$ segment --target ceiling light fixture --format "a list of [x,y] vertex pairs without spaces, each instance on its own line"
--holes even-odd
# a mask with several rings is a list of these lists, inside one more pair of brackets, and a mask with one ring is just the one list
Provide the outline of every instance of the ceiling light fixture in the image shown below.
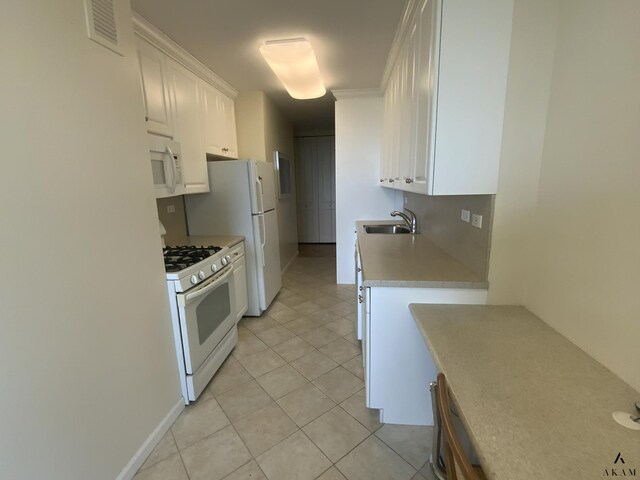
[[323,96],[326,92],[320,73],[317,61],[310,42],[304,39],[295,39],[268,41],[260,47],[261,54],[292,97],[296,99],[311,99]]

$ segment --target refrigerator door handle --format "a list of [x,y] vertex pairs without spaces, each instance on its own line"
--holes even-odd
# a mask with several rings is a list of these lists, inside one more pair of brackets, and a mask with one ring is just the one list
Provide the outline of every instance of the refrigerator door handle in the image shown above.
[[260,215],[259,218],[260,232],[261,242],[262,258],[262,262],[264,268],[266,265],[265,253],[264,249],[266,242],[266,229],[264,215]]
[[262,214],[264,211],[263,194],[262,177],[258,176],[255,182],[256,204],[258,210],[256,213]]

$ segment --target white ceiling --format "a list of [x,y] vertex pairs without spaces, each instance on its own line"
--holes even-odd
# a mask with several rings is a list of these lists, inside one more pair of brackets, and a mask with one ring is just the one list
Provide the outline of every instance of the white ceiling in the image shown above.
[[132,0],[132,7],[139,13],[239,91],[263,90],[294,123],[297,131],[333,128],[333,95],[329,92],[322,98],[314,100],[295,100],[290,97],[259,54],[259,46],[266,40],[303,37],[308,39],[313,45],[327,90],[374,88],[379,86],[394,34],[407,0],[192,0],[186,1],[164,0]]

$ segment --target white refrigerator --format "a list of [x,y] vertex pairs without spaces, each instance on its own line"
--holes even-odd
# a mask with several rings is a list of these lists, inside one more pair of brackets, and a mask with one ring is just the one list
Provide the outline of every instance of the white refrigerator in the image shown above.
[[266,310],[282,286],[279,246],[278,224],[276,210],[276,190],[273,164],[254,160],[207,161],[210,193],[185,196],[188,229],[190,235],[241,235],[245,237],[245,250],[247,265],[248,310],[246,315],[259,316]]

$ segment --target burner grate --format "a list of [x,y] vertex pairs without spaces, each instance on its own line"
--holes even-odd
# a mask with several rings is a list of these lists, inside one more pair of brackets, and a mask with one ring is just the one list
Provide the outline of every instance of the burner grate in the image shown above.
[[222,248],[217,246],[188,246],[175,246],[165,247],[163,250],[165,266],[166,272],[177,272],[187,268],[209,257],[222,250]]

